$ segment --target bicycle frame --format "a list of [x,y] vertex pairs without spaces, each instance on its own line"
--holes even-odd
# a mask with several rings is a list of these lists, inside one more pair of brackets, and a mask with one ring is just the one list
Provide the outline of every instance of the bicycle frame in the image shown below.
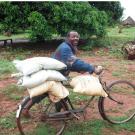
[[[69,118],[70,119],[72,118],[68,116],[73,116],[73,118],[75,118],[79,119],[79,117],[75,114],[79,113],[83,113],[89,105],[90,103],[94,98],[94,96],[92,96],[88,101],[87,103],[84,107],[77,109],[74,108],[69,98],[67,98],[69,104],[72,109],[68,110],[69,111],[59,112],[53,113],[48,115],[48,119],[54,120],[52,119],[59,120],[59,119],[62,120],[63,119],[64,120]],[[65,102],[64,99],[63,101]]]
[[[59,121],[63,120],[65,122],[66,120],[70,120],[74,118],[78,119],[81,118],[77,115],[79,114],[83,114],[83,118],[84,116],[85,118],[84,113],[86,109],[93,100],[95,96],[92,96],[87,102],[84,106],[77,109],[75,108],[74,107],[69,97],[66,97],[66,100],[62,98],[60,102],[64,109],[64,104],[69,106],[70,108],[71,109],[66,109],[61,112],[56,112],[50,113],[50,110],[47,114],[47,116],[45,116],[45,120],[50,121]],[[113,97],[108,93],[112,90],[110,89],[112,85],[116,85],[120,82],[126,83],[127,84],[133,88],[134,88],[135,91],[135,86],[131,83],[127,81],[123,80],[119,81],[115,81],[111,84],[110,85],[106,85],[106,82],[102,81],[102,78],[100,74],[99,79],[99,80],[104,90],[108,95],[108,97],[110,100],[122,105],[123,104],[120,100],[116,100],[115,97]],[[118,124],[126,122],[133,118],[135,115],[135,113],[130,116],[129,118],[124,121],[120,122],[114,121],[114,122],[109,119],[106,115],[103,104],[104,104],[104,99],[107,99],[103,97],[99,97],[98,104],[98,106],[99,112],[103,119],[108,121],[109,122],[113,124]],[[21,126],[20,119],[21,111],[26,108],[25,107],[26,103],[31,99],[28,97],[27,98],[23,100],[21,104],[20,104],[16,114],[17,125],[19,130],[22,135],[24,135],[24,133]],[[64,124],[60,130],[57,134],[57,135],[61,135],[64,130],[66,123],[64,123]],[[52,104],[54,105],[55,103],[50,103],[46,108],[46,110],[48,110],[50,105]],[[45,97],[43,96],[39,102]],[[34,105],[33,103],[32,105]]]

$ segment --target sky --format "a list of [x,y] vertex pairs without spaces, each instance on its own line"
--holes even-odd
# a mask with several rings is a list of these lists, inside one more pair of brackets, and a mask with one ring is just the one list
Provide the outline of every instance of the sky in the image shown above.
[[123,19],[125,19],[129,16],[131,16],[135,21],[135,10],[134,12],[135,8],[135,0],[119,0],[121,4],[121,6],[125,8],[124,12]]

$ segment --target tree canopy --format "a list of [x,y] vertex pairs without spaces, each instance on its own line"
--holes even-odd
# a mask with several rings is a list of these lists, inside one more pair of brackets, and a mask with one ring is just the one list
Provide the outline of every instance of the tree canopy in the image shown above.
[[110,1],[106,2],[108,1],[104,2],[106,1],[102,2],[91,2],[93,1],[89,2],[91,6],[96,8],[100,10],[101,11],[105,11],[107,13],[109,20],[108,19],[109,23],[110,24],[119,22],[121,17],[122,17],[124,8],[122,7],[120,2],[118,1]]
[[[114,14],[113,11],[113,3],[109,2],[110,7],[111,11],[105,7],[101,4],[97,4],[93,3],[89,4],[89,2],[0,2],[0,14],[1,18],[0,21],[1,27],[1,31],[10,31],[14,33],[19,29],[25,30],[26,29],[30,29],[31,31],[31,38],[35,40],[42,39],[42,40],[50,38],[54,35],[58,35],[63,36],[70,30],[75,30],[79,32],[83,37],[88,37],[92,35],[101,36],[105,35],[105,29],[108,24],[108,15],[106,14],[111,14],[112,18],[115,20],[119,19],[121,15],[121,9],[118,14],[119,15]],[[105,10],[100,10],[103,8]]]

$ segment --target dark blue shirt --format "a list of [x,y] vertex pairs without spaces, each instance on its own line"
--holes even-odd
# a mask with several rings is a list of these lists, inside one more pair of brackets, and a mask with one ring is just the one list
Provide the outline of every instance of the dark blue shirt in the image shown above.
[[84,71],[85,72],[93,73],[94,71],[94,66],[87,63],[77,58],[76,59],[75,53],[76,55],[76,51],[74,47],[67,42],[63,42],[63,43],[59,45],[59,46],[54,53],[52,57],[66,64],[67,66],[67,70],[78,72]]
[[67,42],[66,41],[64,42],[58,46],[58,47],[52,56],[54,58],[58,60],[63,62],[64,63],[68,66],[70,67],[71,65],[71,63],[75,62],[76,58],[77,59],[75,55],[76,52],[74,47]]

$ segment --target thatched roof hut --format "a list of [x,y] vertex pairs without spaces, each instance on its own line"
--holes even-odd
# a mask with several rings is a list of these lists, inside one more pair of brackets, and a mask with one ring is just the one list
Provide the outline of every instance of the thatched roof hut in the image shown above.
[[128,18],[123,21],[122,20],[122,25],[128,25],[135,26],[135,21],[132,19],[133,18],[129,16]]

